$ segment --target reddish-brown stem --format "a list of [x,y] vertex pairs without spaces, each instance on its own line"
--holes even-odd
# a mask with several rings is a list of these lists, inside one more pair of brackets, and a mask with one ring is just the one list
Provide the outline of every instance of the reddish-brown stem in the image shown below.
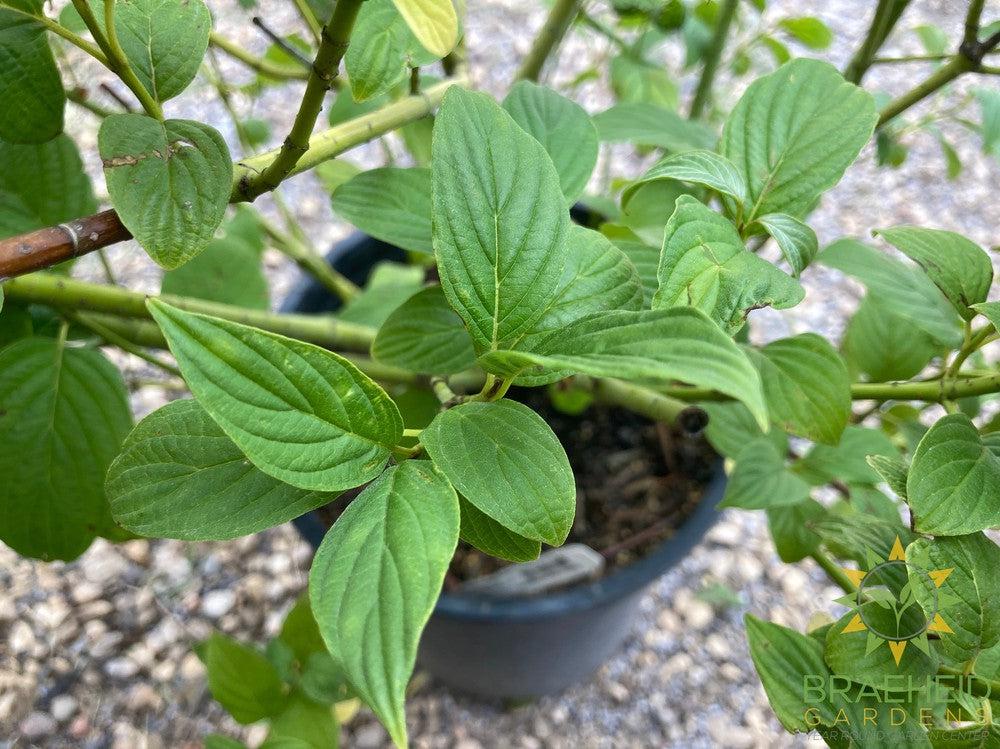
[[109,210],[94,215],[78,219],[53,227],[47,227],[27,234],[0,240],[0,279],[5,279],[39,270],[96,250],[132,238],[130,234],[120,221],[115,211]]

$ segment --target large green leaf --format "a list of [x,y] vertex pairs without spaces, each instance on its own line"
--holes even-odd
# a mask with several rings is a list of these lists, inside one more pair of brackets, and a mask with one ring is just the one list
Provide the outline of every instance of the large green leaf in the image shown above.
[[557,173],[543,146],[486,95],[453,87],[448,91],[435,124],[432,163],[434,244],[442,285],[449,302],[466,323],[478,352],[507,348],[526,334],[548,307],[556,293],[564,264],[569,220]]
[[[974,661],[982,651],[1000,643],[1000,577],[996,574],[1000,566],[1000,550],[994,542],[981,533],[971,535],[917,540],[906,549],[906,558],[914,594],[927,615],[932,618],[941,609],[952,633],[940,633],[940,647],[945,655],[958,662]],[[952,570],[940,585],[928,575],[931,571]],[[940,605],[945,597],[949,598],[947,607]]]
[[495,557],[515,562],[524,562],[536,559],[541,552],[541,541],[528,539],[513,532],[480,510],[472,503],[460,496],[461,518],[461,526],[460,533],[462,540],[482,551]]
[[407,168],[386,167],[370,170],[356,175],[335,190],[332,197],[332,207],[336,213],[369,235],[405,250],[429,254],[433,252],[431,237],[431,185],[430,170],[421,167]]
[[392,0],[422,46],[437,57],[442,57],[451,52],[459,38],[458,20],[452,0]]
[[116,3],[114,9],[115,27],[123,50],[139,80],[156,100],[162,102],[177,96],[188,86],[197,74],[207,50],[212,21],[208,8],[202,0],[130,0]]
[[849,321],[842,343],[844,354],[850,367],[869,376],[871,380],[878,382],[909,379],[923,370],[934,356],[940,353],[942,349],[928,334],[911,324],[873,294],[869,293]]
[[706,439],[719,454],[734,459],[747,444],[759,438],[765,438],[771,442],[780,455],[788,453],[788,439],[786,434],[779,429],[772,427],[766,434],[744,404],[734,401],[718,401],[697,404],[709,415],[709,422],[705,432]]
[[800,274],[812,261],[818,253],[818,240],[814,231],[806,223],[786,214],[776,213],[760,216],[754,221],[773,237],[786,261],[790,264],[795,275]]
[[740,168],[747,181],[750,201],[745,217],[747,223],[766,214],[783,213],[800,218],[807,213],[824,191],[835,185],[872,135],[878,117],[872,95],[846,82],[831,64],[799,57],[750,85],[728,118],[722,138],[721,153]]
[[60,135],[40,145],[17,145],[0,142],[0,238],[66,222],[94,213],[97,209],[97,203],[89,180],[74,142],[64,135]]
[[131,413],[124,384],[116,368],[96,350],[66,347],[62,341],[49,338],[27,338],[0,350],[0,471],[5,478],[0,487],[0,539],[20,554],[47,560],[76,558],[89,546],[94,537],[110,528],[110,517],[104,491],[104,475],[131,426]]
[[810,678],[826,679],[830,672],[824,661],[822,645],[813,638],[779,625],[761,620],[748,614],[744,618],[751,657],[773,710],[786,730],[793,732],[808,732],[816,727],[806,722],[807,711],[814,707],[816,717],[825,724],[832,724],[836,717],[835,712],[824,702],[815,702],[806,698],[802,685]]
[[971,320],[976,314],[970,306],[985,301],[993,279],[993,268],[989,257],[977,244],[954,232],[913,227],[897,227],[877,231],[879,235],[917,263],[945,295],[960,314],[967,320]]
[[298,691],[293,691],[283,711],[272,719],[267,738],[263,744],[259,745],[258,749],[338,749],[339,745],[340,731],[333,708],[327,704],[321,704]]
[[178,310],[157,300],[150,300],[149,308],[162,331],[194,396],[222,429],[258,468],[267,474],[299,488],[323,491],[336,491],[357,486],[376,477],[386,465],[392,448],[402,436],[402,421],[396,406],[382,389],[347,360],[320,347],[228,321]]
[[405,690],[414,666],[419,637],[433,609],[458,540],[460,518],[457,495],[449,483],[426,462],[410,460],[387,470],[351,503],[326,536],[316,554],[310,574],[309,589],[313,612],[330,653],[354,689],[387,727],[398,747],[406,744],[404,705]]
[[945,346],[957,347],[961,342],[960,320],[948,300],[923,273],[858,241],[845,239],[835,242],[824,249],[818,257],[819,262],[852,276],[865,285],[870,295],[899,317]]
[[811,526],[826,515],[827,509],[813,499],[806,499],[800,503],[766,508],[769,528],[779,558],[786,563],[798,562],[816,551],[821,541],[819,534]]
[[639,146],[660,147],[674,152],[713,149],[717,136],[703,123],[685,119],[673,111],[649,103],[620,103],[594,116],[593,121],[597,128],[600,140],[607,142],[628,142]]
[[42,0],[7,0],[4,7],[0,7],[0,140],[16,143],[45,143],[63,131],[65,96],[59,72],[47,39],[45,27],[31,16],[41,16],[44,12]]
[[261,252],[237,234],[227,232],[225,236],[211,240],[203,252],[179,267],[164,273],[161,285],[161,293],[202,299],[256,309],[267,310],[270,306],[268,283],[263,273]]
[[745,447],[736,457],[736,465],[729,479],[720,507],[738,507],[744,509],[761,509],[800,504],[809,497],[810,485],[786,468],[784,456],[780,455],[771,443],[763,439],[758,439]]
[[462,371],[475,366],[476,359],[471,340],[460,318],[448,305],[440,286],[433,286],[418,292],[396,309],[380,328],[372,347],[372,356],[379,361],[419,373],[445,375]]
[[851,414],[850,380],[843,360],[825,339],[815,334],[805,333],[794,337],[776,340],[758,351],[749,348],[751,358],[760,372],[769,415],[772,422],[787,432],[819,442],[837,444]]
[[832,445],[816,443],[795,467],[797,472],[805,478],[815,484],[821,484],[836,480],[848,483],[874,484],[879,481],[879,475],[868,465],[867,456],[879,455],[898,457],[898,451],[890,439],[882,431],[853,425],[843,430],[837,443]]
[[765,260],[746,249],[734,225],[727,219],[692,197],[683,194],[676,200],[674,212],[666,224],[658,274],[659,287],[653,299],[653,309],[690,305],[702,311],[733,334],[744,325],[749,310],[767,306],[783,309],[796,305],[804,297],[804,290],[798,282]]
[[168,404],[143,419],[128,436],[119,455],[108,470],[106,490],[114,518],[119,525],[139,535],[194,540],[227,539],[250,534],[285,522],[332,501],[335,495],[302,490],[281,482],[257,469],[195,400],[179,400]]
[[353,96],[356,101],[364,101],[389,91],[405,77],[409,69],[430,64],[438,58],[423,48],[400,14],[392,0],[367,0],[362,6],[355,24],[344,60]]
[[638,240],[612,237],[613,242],[628,258],[636,269],[641,283],[643,299],[643,308],[649,309],[658,284],[657,275],[659,260],[660,248],[650,246]]
[[565,370],[601,377],[613,377],[633,380],[665,382],[675,380],[717,390],[743,402],[760,423],[766,425],[767,419],[759,375],[742,350],[716,325],[703,314],[691,308],[676,308],[668,310],[607,312],[591,315],[571,323],[538,344],[533,352],[495,351],[479,358],[480,364],[489,371],[505,376],[513,376]]
[[556,546],[563,543],[572,525],[576,507],[576,494],[573,473],[563,448],[549,426],[530,408],[514,401],[504,399],[496,402],[471,402],[444,411],[422,432],[420,440],[437,467],[445,474],[462,496],[483,513],[510,530],[526,538]]
[[541,143],[552,160],[559,176],[561,188],[568,201],[572,202],[583,193],[597,160],[599,143],[596,129],[587,113],[579,105],[548,88],[537,85],[529,81],[520,81],[512,87],[503,103],[503,107],[524,130],[533,136]]
[[701,185],[743,203],[746,201],[747,186],[744,177],[730,161],[712,151],[702,150],[693,150],[667,156],[655,164],[638,180],[634,182],[622,193],[622,204],[626,206],[631,197],[642,185],[661,180],[677,180]]
[[907,479],[907,500],[915,516],[914,526],[917,531],[940,535],[960,535],[975,532],[1000,525],[1000,457],[988,449],[969,417],[960,412],[942,417],[929,429],[920,442],[911,463]]
[[265,656],[253,648],[239,643],[228,637],[215,633],[202,646],[201,656],[206,666],[208,686],[213,697],[241,724],[249,724],[278,714],[285,707],[287,700],[278,673]]
[[122,222],[157,263],[168,269],[177,267],[201,252],[209,243],[224,217],[231,190],[233,166],[226,144],[219,133],[208,125],[186,120],[168,120],[161,122],[141,114],[116,114],[105,119],[100,129],[99,146],[109,193]]

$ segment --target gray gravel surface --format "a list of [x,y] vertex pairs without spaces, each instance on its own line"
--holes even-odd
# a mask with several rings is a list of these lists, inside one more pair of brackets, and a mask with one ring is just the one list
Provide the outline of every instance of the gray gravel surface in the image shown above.
[[[283,616],[306,583],[310,550],[288,526],[235,542],[194,544],[140,540],[116,547],[99,541],[75,563],[46,565],[22,559],[0,547],[0,746],[155,748],[200,746],[200,737],[214,730],[259,743],[261,730],[236,726],[207,695],[203,669],[189,647],[215,629],[255,643],[275,634]],[[559,695],[516,707],[472,701],[426,681],[410,703],[411,734],[417,747],[773,747],[806,745],[783,732],[768,707],[748,655],[741,622],[744,610],[801,629],[816,611],[832,611],[835,592],[813,565],[786,566],[776,559],[761,515],[729,511],[689,558],[657,582],[643,599],[639,620],[622,651],[588,681]],[[937,142],[927,133],[910,138],[911,158],[900,170],[876,169],[867,151],[809,220],[824,242],[843,235],[865,238],[873,228],[905,222],[959,230],[984,245],[997,244],[994,188],[1000,181],[998,162],[981,154],[978,141],[956,126],[944,126],[966,167],[959,182],[948,182]],[[518,0],[471,3],[467,28],[475,83],[500,95],[529,41],[523,32],[542,24],[541,4]],[[833,271],[813,269],[806,273],[807,300],[793,312],[755,312],[752,332],[759,341],[811,329],[837,339],[860,291]],[[773,0],[767,18],[808,11],[824,18],[837,33],[831,57],[841,65],[854,47],[872,3],[850,0],[806,4]],[[350,228],[334,219],[312,176],[303,176],[289,183],[286,194],[319,247],[345,235]],[[919,52],[911,29],[919,23],[936,22],[953,37],[959,32],[964,3],[944,0],[914,0],[888,52]],[[579,35],[565,44],[553,82],[562,84],[609,51],[602,39]],[[159,272],[134,245],[125,244],[110,251],[121,278],[132,288],[156,291]],[[171,105],[169,115],[211,120],[234,142],[223,111],[200,87]],[[254,113],[272,122],[277,139],[286,130],[296,97],[288,89],[268,93]],[[232,1],[212,4],[226,32],[260,52],[265,46]],[[867,84],[897,94],[927,72],[925,65],[875,69]],[[346,728],[346,746],[385,747],[386,733],[364,712]],[[93,154],[94,121],[80,114],[70,123],[99,185],[99,166]],[[296,275],[280,256],[266,256],[275,301],[281,298]],[[160,387],[136,387],[132,403],[138,417],[157,407],[170,394]],[[577,98],[593,112],[610,103],[605,81],[582,85]],[[720,584],[737,593],[739,603],[721,607],[704,602],[698,592]],[[617,149],[598,172],[633,174],[637,165]],[[90,86],[110,79],[99,67],[74,63],[76,75]],[[360,165],[377,165],[383,154],[374,146],[356,150],[349,157]],[[129,356],[116,356],[131,379],[155,375]],[[962,81],[943,101],[946,106],[983,81]],[[294,27],[293,16],[276,10],[271,22],[281,32]],[[100,278],[97,262],[87,258],[77,271],[84,277]],[[242,69],[225,62],[227,75],[244,76]]]

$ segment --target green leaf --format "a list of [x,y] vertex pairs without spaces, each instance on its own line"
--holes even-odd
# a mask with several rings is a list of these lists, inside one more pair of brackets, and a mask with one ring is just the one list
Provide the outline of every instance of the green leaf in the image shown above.
[[514,401],[504,399],[496,402],[470,402],[444,411],[422,432],[420,440],[430,457],[463,497],[483,513],[518,535],[554,546],[562,545],[571,528],[576,508],[576,493],[573,473],[563,448],[549,426],[530,408]]
[[[1000,550],[994,542],[981,533],[963,536],[938,538],[934,540],[919,538],[905,550],[913,593],[928,617],[932,618],[941,609],[952,633],[940,633],[939,645],[944,655],[961,663],[975,660],[981,652],[1000,643],[1000,578],[996,573],[1000,566]],[[928,575],[931,571],[952,569],[940,586]],[[951,600],[946,607],[938,605],[944,596]]]
[[62,132],[64,123],[65,95],[59,72],[49,45],[45,27],[30,16],[41,16],[44,12],[42,0],[8,0],[7,7],[0,7],[0,140],[12,143],[43,143],[54,138]]
[[980,106],[981,116],[981,129],[984,152],[1000,156],[1000,92],[992,88],[980,87],[973,90]]
[[837,444],[850,417],[852,401],[849,376],[843,360],[825,339],[816,334],[806,333],[794,337],[776,340],[758,351],[749,348],[751,358],[760,372],[768,412],[772,421],[784,431],[822,443]]
[[804,291],[800,284],[770,263],[746,249],[735,227],[729,220],[694,198],[683,195],[677,199],[674,211],[666,225],[658,273],[659,287],[653,299],[653,309],[659,309],[677,306],[692,306],[702,311],[733,334],[744,325],[749,310],[769,306],[781,309],[792,307],[803,299]]
[[70,138],[59,134],[53,139],[38,145],[17,145],[0,142],[0,238],[16,235],[44,227],[58,225],[96,212],[98,205],[76,146]]
[[923,370],[934,356],[943,350],[928,334],[909,323],[907,319],[895,313],[891,307],[878,299],[870,291],[848,323],[842,343],[844,354],[850,368],[865,374],[873,381],[880,382],[909,379]]
[[783,213],[799,218],[809,211],[821,193],[835,185],[872,135],[878,117],[872,95],[843,79],[832,65],[816,60],[798,58],[751,84],[726,121],[720,153],[741,168],[747,181],[751,206],[746,215],[747,224],[764,214]]
[[916,262],[966,320],[971,320],[976,314],[969,306],[985,301],[993,278],[993,268],[989,257],[977,244],[954,232],[913,227],[898,227],[879,230],[876,233]]
[[715,134],[704,123],[687,120],[675,112],[653,104],[635,103],[620,103],[594,116],[593,121],[597,129],[600,140],[606,142],[626,142],[641,146],[658,147],[677,152],[713,148],[717,139]]
[[435,124],[432,165],[434,244],[443,289],[449,302],[466,323],[478,352],[510,347],[532,328],[554,298],[563,268],[569,220],[557,172],[542,146],[486,95],[452,87],[446,95]]
[[1000,302],[982,302],[971,307],[986,318],[996,331],[1000,332]]
[[659,261],[660,249],[645,244],[641,241],[612,237],[612,241],[628,258],[637,271],[642,291],[642,308],[649,309],[658,284],[657,273]]
[[552,90],[528,81],[521,81],[513,86],[503,102],[503,107],[519,126],[539,141],[552,160],[559,178],[561,189],[569,202],[575,201],[583,192],[596,164],[599,146],[596,128],[588,115],[582,107]]
[[269,289],[263,271],[260,251],[239,236],[227,232],[226,236],[211,240],[203,252],[179,267],[164,273],[161,285],[161,293],[202,299],[254,309],[266,310],[270,308]]
[[772,708],[785,729],[791,732],[810,732],[816,727],[808,724],[805,717],[810,708],[816,708],[817,718],[827,725],[832,724],[837,714],[824,702],[817,703],[806,699],[802,686],[809,677],[828,677],[829,671],[823,659],[823,648],[815,639],[779,625],[761,620],[748,614],[744,618],[751,657]]
[[643,185],[655,181],[671,179],[701,185],[724,195],[730,196],[742,204],[746,201],[747,190],[745,178],[734,165],[725,158],[711,151],[705,150],[692,150],[668,156],[656,163],[638,180],[632,183],[622,194],[622,205],[626,206],[637,189]]
[[205,249],[223,220],[231,191],[233,166],[226,144],[219,133],[207,125],[187,120],[168,120],[161,122],[141,114],[116,114],[105,119],[100,129],[99,147],[111,200],[123,223],[155,261],[166,269],[176,268]]
[[855,240],[839,240],[825,248],[818,257],[819,262],[852,276],[865,285],[870,296],[940,344],[950,347],[960,346],[962,339],[958,315],[939,289],[922,272]]
[[866,459],[870,466],[898,497],[905,501],[907,497],[906,486],[908,467],[901,458],[882,455],[869,455]]
[[715,389],[744,403],[760,424],[767,425],[766,414],[759,375],[746,356],[721,329],[699,311],[688,308],[634,312],[628,311],[597,313],[571,323],[539,344],[533,352],[499,351],[480,357],[480,365],[496,374],[508,376],[566,370],[599,377],[613,377],[632,380],[666,382],[677,380],[701,387]]
[[279,634],[279,639],[291,648],[295,657],[303,667],[314,653],[327,654],[326,648],[311,609],[308,592],[300,596],[286,617]]
[[510,530],[480,510],[472,503],[460,496],[461,518],[460,535],[463,541],[492,556],[514,562],[524,562],[536,559],[541,552],[541,542],[523,537]]
[[825,516],[827,512],[825,507],[811,498],[795,504],[766,508],[769,529],[779,557],[783,562],[790,563],[798,562],[816,551],[822,539],[812,528],[812,524]]
[[383,324],[394,311],[408,299],[421,289],[425,273],[423,268],[391,262],[384,262],[376,265],[368,280],[367,286],[338,312],[337,317],[342,320],[377,328]]
[[402,436],[402,421],[396,406],[382,389],[347,360],[320,347],[228,321],[181,311],[154,299],[147,303],[197,400],[246,456],[265,473],[299,488],[332,492],[360,485],[376,477],[386,465],[392,448]]
[[798,41],[811,49],[820,50],[827,49],[832,43],[833,35],[828,26],[818,18],[810,16],[790,18],[781,19],[779,26]]
[[458,40],[458,20],[452,0],[393,0],[394,4],[421,45],[428,51],[437,57],[443,57],[453,50]]
[[915,26],[913,30],[917,35],[925,51],[929,55],[945,54],[948,50],[951,44],[946,33],[939,26],[928,24],[923,24]]
[[327,534],[315,556],[309,582],[311,605],[327,647],[357,693],[381,720],[398,746],[406,746],[404,699],[406,686],[413,669],[420,635],[431,614],[459,538],[459,505],[454,489],[427,462],[410,460],[389,469],[357,496]]
[[[247,749],[247,746],[241,742],[219,734],[212,734],[204,737],[204,745],[205,749]],[[74,9],[71,5],[67,9]]]
[[353,95],[356,101],[364,101],[389,91],[407,75],[409,68],[428,65],[438,58],[424,50],[391,0],[368,0],[363,4],[356,20],[344,61]]
[[361,169],[351,162],[345,159],[333,159],[321,163],[315,168],[315,173],[324,189],[332,195],[338,188],[362,172]]
[[837,480],[847,483],[875,484],[880,478],[867,463],[867,457],[874,454],[898,457],[898,451],[889,438],[881,431],[858,426],[848,426],[841,434],[839,442],[835,445],[815,444],[803,459],[796,464],[796,471],[805,478],[817,485]]
[[340,730],[331,707],[316,702],[297,692],[293,692],[284,710],[272,719],[269,733],[265,742],[258,749],[337,749],[339,745]]
[[783,455],[788,453],[788,442],[787,435],[779,429],[773,427],[765,434],[746,406],[735,401],[709,402],[697,404],[709,414],[709,422],[704,433],[712,447],[722,455],[735,459],[740,451],[748,444],[757,439],[765,439],[771,442],[779,454]]
[[159,409],[142,420],[126,439],[121,452],[108,471],[106,489],[113,516],[120,526],[144,536],[197,540],[227,539],[250,534],[285,522],[332,501],[335,495],[307,491],[285,484],[257,470],[196,401],[179,399]]
[[929,429],[920,442],[912,460],[907,479],[907,499],[915,516],[914,526],[917,531],[939,535],[962,535],[1000,525],[1000,495],[995,488],[1000,485],[1000,457],[988,449],[969,417],[960,412],[942,417]]
[[335,213],[353,224],[366,234],[405,250],[429,254],[434,251],[431,245],[431,172],[423,167],[383,167],[358,174],[336,189],[333,194],[333,209]]
[[397,308],[382,325],[372,346],[372,355],[376,360],[418,373],[445,375],[460,372],[475,366],[476,359],[471,340],[460,318],[448,305],[440,286],[434,286],[421,290]]
[[137,77],[153,97],[160,102],[166,101],[180,94],[196,76],[203,60],[208,46],[212,20],[208,9],[202,0],[130,0],[117,3],[114,8],[115,27],[122,47]]
[[891,522],[865,513],[849,512],[829,512],[824,517],[814,521],[813,528],[821,537],[824,543],[833,554],[856,561],[859,565],[868,566],[870,554],[874,553],[883,558],[888,557],[897,535],[904,547],[917,537],[897,519]]
[[610,69],[611,86],[617,101],[625,103],[638,103],[654,105],[669,110],[676,110],[678,103],[678,86],[664,67],[652,64],[633,55],[621,54],[611,60]]
[[793,273],[797,276],[811,263],[818,253],[818,240],[814,231],[805,223],[789,215],[777,213],[758,217],[755,222],[774,238],[783,256],[793,269]]
[[207,672],[208,687],[212,695],[232,716],[238,722],[245,725],[276,715],[283,709],[287,701],[278,673],[267,659],[255,649],[241,644],[231,638],[215,633],[203,645],[203,658]]
[[118,371],[99,351],[65,346],[61,340],[35,337],[18,341],[0,351],[0,471],[5,478],[0,487],[0,505],[3,509],[0,539],[21,555],[48,560],[77,558],[111,523],[104,491],[104,475],[131,426],[131,413],[124,384]]
[[798,504],[809,498],[810,486],[786,468],[784,457],[777,452],[772,444],[765,440],[758,440],[747,445],[737,456],[735,468],[729,478],[720,508],[737,507],[744,509],[761,509]]

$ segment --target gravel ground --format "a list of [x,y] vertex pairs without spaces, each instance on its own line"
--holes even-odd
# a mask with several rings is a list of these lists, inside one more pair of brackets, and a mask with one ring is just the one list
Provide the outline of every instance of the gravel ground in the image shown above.
[[[256,743],[262,731],[238,726],[209,699],[201,666],[189,646],[215,629],[257,643],[272,635],[306,582],[310,550],[288,526],[234,542],[190,544],[140,540],[116,547],[99,541],[75,563],[38,564],[0,547],[0,746],[155,748],[200,746],[200,736],[216,730]],[[804,746],[810,742],[785,735],[770,712],[749,658],[740,622],[744,610],[801,629],[816,610],[828,611],[835,593],[815,566],[783,566],[774,555],[762,515],[729,511],[686,561],[659,580],[643,599],[639,621],[622,651],[587,682],[558,695],[514,708],[468,700],[428,681],[410,702],[411,734],[417,747],[699,747]],[[966,166],[959,182],[947,182],[937,142],[927,133],[911,139],[911,158],[901,170],[876,170],[867,152],[809,220],[824,242],[843,235],[864,237],[875,227],[911,222],[960,231],[984,245],[997,244],[991,186],[1000,183],[1000,169],[963,130],[944,127]],[[528,42],[519,31],[541,25],[539,4],[520,0],[471,3],[468,29],[473,73],[479,86],[501,94]],[[807,300],[793,312],[755,312],[753,331],[759,341],[812,329],[837,339],[860,289],[832,271],[813,269],[806,273]],[[350,231],[333,218],[312,177],[300,177],[288,185],[287,196],[320,247]],[[889,51],[918,52],[910,28],[925,22],[938,23],[954,38],[960,28],[963,2],[914,0]],[[837,32],[831,56],[839,65],[850,55],[862,26],[852,20],[869,13],[872,4],[861,0],[833,0],[813,9]],[[110,252],[122,279],[132,288],[155,291],[159,273],[134,246],[123,245]],[[563,48],[556,84],[568,80],[607,49],[597,38],[575,38]],[[201,89],[171,105],[171,115],[215,122],[233,142],[223,111]],[[264,46],[232,2],[212,4],[225,30],[259,51]],[[866,84],[899,93],[926,71],[920,66],[875,69]],[[293,96],[286,90],[267,94],[255,114],[271,120],[278,138],[287,126]],[[364,712],[347,729],[347,747],[382,747],[387,736]],[[296,275],[280,257],[267,255],[274,299],[279,300]],[[165,390],[146,386],[135,389],[133,407],[139,417],[164,402]],[[582,85],[578,98],[593,112],[608,105],[607,87],[600,81]],[[736,592],[740,603],[716,608],[699,598],[699,592],[718,583]],[[93,122],[81,115],[71,125],[83,148],[93,154]],[[803,12],[801,3],[772,0],[767,17]],[[82,63],[73,70],[92,85],[108,78],[101,70]],[[371,146],[350,155],[360,165],[376,165],[381,153]],[[151,376],[141,363],[124,356],[118,358],[131,378]],[[96,261],[80,262],[80,275],[99,278]],[[280,14],[271,20],[279,31],[292,28],[293,18]],[[971,82],[960,82],[949,101],[967,91]],[[88,162],[99,182],[99,164]],[[227,73],[243,74],[226,63]]]

